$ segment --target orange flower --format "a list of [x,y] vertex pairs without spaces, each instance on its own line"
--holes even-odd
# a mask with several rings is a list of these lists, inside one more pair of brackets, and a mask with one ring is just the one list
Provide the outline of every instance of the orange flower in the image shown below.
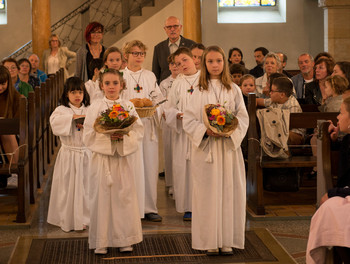
[[219,110],[215,108],[213,108],[210,113],[212,115],[216,116],[220,114],[220,110]]
[[113,105],[112,110],[115,111],[119,111],[120,107],[121,108],[120,104],[115,104],[117,105]]
[[219,115],[217,118],[217,124],[220,125],[225,125],[225,123],[226,121],[224,116]]
[[118,119],[119,118],[121,120],[123,120],[129,116],[128,112],[123,112],[119,113]]
[[109,118],[113,119],[117,118],[118,114],[118,112],[116,111],[111,111],[109,114]]

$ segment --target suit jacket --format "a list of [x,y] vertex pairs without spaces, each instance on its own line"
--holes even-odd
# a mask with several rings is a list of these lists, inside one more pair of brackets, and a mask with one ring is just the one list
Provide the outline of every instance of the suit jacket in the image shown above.
[[[169,45],[168,47],[169,39],[166,39],[155,46],[154,49],[152,68],[152,70],[155,75],[157,79],[158,84],[169,76],[171,75],[168,64],[167,59],[170,54]],[[179,37],[181,38],[179,47],[186,47],[190,48],[195,42],[189,39],[187,39],[182,36]]]
[[296,97],[299,99],[303,98],[304,90],[304,79],[301,73],[299,73],[291,78],[293,82],[296,92]]

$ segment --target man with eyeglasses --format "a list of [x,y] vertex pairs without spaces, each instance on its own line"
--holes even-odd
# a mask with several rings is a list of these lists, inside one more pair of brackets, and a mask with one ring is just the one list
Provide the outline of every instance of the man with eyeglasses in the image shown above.
[[154,47],[152,70],[156,76],[158,84],[169,76],[171,75],[168,64],[167,59],[169,55],[173,53],[180,47],[186,47],[190,48],[195,42],[189,39],[187,39],[180,35],[182,28],[180,21],[177,17],[171,16],[166,19],[164,29],[169,38],[161,42]]

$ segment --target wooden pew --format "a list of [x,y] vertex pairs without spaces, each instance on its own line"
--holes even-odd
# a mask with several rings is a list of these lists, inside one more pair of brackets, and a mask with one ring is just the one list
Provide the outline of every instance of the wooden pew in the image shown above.
[[0,174],[14,173],[18,174],[18,187],[15,189],[6,189],[0,191],[0,195],[1,199],[7,199],[12,196],[16,196],[17,202],[17,211],[16,222],[22,223],[26,222],[30,214],[29,179],[28,145],[28,134],[27,111],[27,102],[25,97],[20,98],[19,115],[19,119],[0,119],[0,135],[19,135],[19,159],[17,164],[0,164]]
[[36,197],[37,191],[37,157],[36,153],[37,149],[36,140],[36,129],[35,127],[36,121],[35,94],[34,92],[30,92],[28,95],[28,112],[27,110],[28,118],[28,147],[29,167],[29,171],[30,193],[30,203],[34,205]]
[[48,165],[49,164],[46,143],[47,145],[47,132],[46,132],[48,128],[47,123],[47,116],[46,97],[46,81],[45,83],[41,83],[41,101],[40,99],[41,105],[41,116],[40,114],[41,122],[41,136],[40,140],[42,141],[42,151],[43,169],[43,173],[44,175],[47,171]]
[[44,169],[43,158],[43,136],[42,132],[41,105],[41,88],[36,86],[35,91],[35,127],[36,143],[35,141],[36,149],[36,156],[37,178],[37,187],[40,188],[43,182]]
[[[255,94],[249,94],[248,105],[249,122],[248,137],[247,186],[247,205],[258,215],[265,215],[265,209],[264,193],[263,182],[263,168],[292,168],[313,167],[318,163],[316,162],[317,158],[312,156],[292,156],[286,159],[274,159],[267,157],[261,155],[260,137],[258,134],[259,125],[256,116],[256,99]],[[321,119],[328,120],[336,120],[337,113],[304,112],[306,113],[290,113],[290,121],[289,128],[317,128],[317,120]]]

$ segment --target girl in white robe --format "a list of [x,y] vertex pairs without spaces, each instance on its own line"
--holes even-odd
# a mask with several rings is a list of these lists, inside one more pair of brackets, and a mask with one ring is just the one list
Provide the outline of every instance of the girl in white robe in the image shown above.
[[194,89],[198,89],[198,84],[200,73],[196,68],[192,55],[189,49],[181,47],[174,53],[175,61],[182,73],[177,77],[173,84],[165,110],[166,122],[172,129],[172,145],[173,167],[173,175],[176,210],[181,213],[185,213],[183,219],[186,221],[191,220],[192,204],[192,183],[190,158],[191,152],[191,143],[183,128],[182,116],[184,111],[188,105],[190,100],[193,95]]
[[[246,133],[249,122],[241,91],[237,85],[233,84],[230,78],[226,61],[223,50],[215,45],[206,49],[203,55],[203,61],[199,84],[199,89],[195,89],[188,106],[185,110],[183,120],[183,127],[192,142],[192,147],[191,165],[193,180],[192,221],[192,248],[200,250],[207,250],[209,255],[218,255],[220,248],[221,254],[232,254],[232,247],[243,249],[244,245],[245,230],[246,186],[244,162],[240,145]],[[203,109],[206,104],[220,104],[231,110],[238,119],[238,126],[229,138],[222,137],[218,134],[213,132],[204,125],[203,118]]]
[[[144,215],[147,220],[158,222],[163,220],[158,214],[157,201],[157,193],[158,171],[159,164],[158,151],[158,130],[161,114],[160,108],[158,108],[155,114],[151,117],[141,118],[144,128],[145,133],[140,151],[133,156],[135,163],[134,169],[137,177],[136,182],[138,190],[138,194],[140,209],[142,208],[141,217]],[[123,71],[123,77],[126,83],[126,89],[121,94],[122,99],[129,100],[135,98],[147,98],[157,102],[161,102],[164,98],[157,84],[155,75],[151,72],[142,68],[142,64],[144,60],[146,47],[142,42],[135,40],[125,44],[123,51],[124,56],[127,61],[127,66]]]
[[125,109],[130,111],[130,115],[138,116],[132,103],[121,99],[119,94],[123,87],[123,80],[121,75],[118,71],[111,69],[101,75],[101,87],[106,95],[103,99],[92,104],[87,113],[84,125],[85,129],[83,139],[85,144],[93,152],[92,156],[90,172],[90,212],[89,249],[95,249],[95,254],[107,254],[107,247],[119,247],[121,252],[128,252],[132,251],[131,245],[138,243],[142,241],[142,230],[135,185],[133,166],[133,160],[130,158],[131,154],[137,151],[143,136],[143,125],[139,118],[134,124],[128,135],[114,134],[110,135],[96,132],[93,127],[95,121],[102,112],[116,104],[122,105]]
[[51,224],[60,226],[63,231],[68,232],[72,230],[84,230],[89,223],[89,212],[88,175],[91,157],[91,152],[83,145],[83,125],[74,120],[85,116],[89,102],[89,97],[82,81],[76,77],[71,77],[66,82],[63,94],[60,100],[61,105],[57,107],[50,117],[50,123],[52,130],[55,135],[60,137],[61,147],[56,159],[52,181],[51,192],[47,221]]

